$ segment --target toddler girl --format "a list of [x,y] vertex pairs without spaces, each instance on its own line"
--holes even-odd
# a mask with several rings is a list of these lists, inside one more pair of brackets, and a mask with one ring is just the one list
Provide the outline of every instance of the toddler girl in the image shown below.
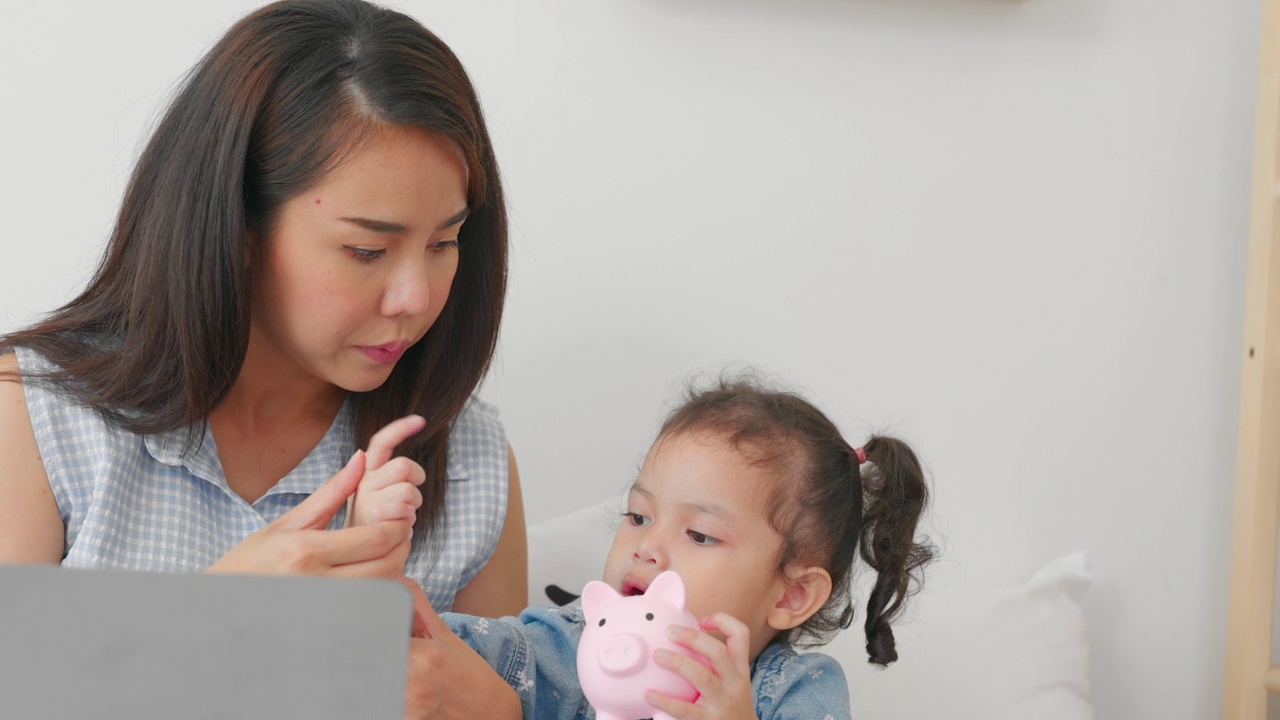
[[[665,421],[629,493],[626,511],[607,557],[603,580],[623,595],[643,593],[660,571],[676,570],[685,582],[688,609],[701,620],[702,632],[672,627],[671,640],[707,658],[706,665],[685,655],[658,651],[653,661],[684,676],[701,693],[694,704],[650,691],[645,701],[674,718],[849,718],[850,705],[846,681],[838,664],[830,656],[794,650],[823,644],[852,622],[851,575],[858,556],[876,573],[864,624],[870,661],[885,666],[898,658],[890,624],[911,592],[919,569],[933,557],[934,549],[915,540],[915,530],[928,496],[921,467],[913,451],[898,439],[876,436],[854,449],[825,415],[798,395],[767,390],[747,381],[721,382],[716,388],[695,393]],[[584,626],[580,600],[563,607],[532,607],[516,618],[493,620],[450,613],[441,616],[456,633],[474,648],[520,693],[526,719],[588,718],[593,716],[576,678],[576,650]]]

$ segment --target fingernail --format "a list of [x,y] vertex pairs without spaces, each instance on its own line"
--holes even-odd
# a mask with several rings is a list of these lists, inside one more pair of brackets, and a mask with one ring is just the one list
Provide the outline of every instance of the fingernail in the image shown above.
[[357,449],[349,459],[346,465],[350,467],[363,452],[363,449]]
[[677,625],[668,626],[667,633],[668,638],[674,640],[683,639],[686,635],[686,629],[685,627]]
[[664,663],[668,661],[670,657],[670,652],[666,650],[662,649],[655,650],[654,657],[655,661],[660,663]]

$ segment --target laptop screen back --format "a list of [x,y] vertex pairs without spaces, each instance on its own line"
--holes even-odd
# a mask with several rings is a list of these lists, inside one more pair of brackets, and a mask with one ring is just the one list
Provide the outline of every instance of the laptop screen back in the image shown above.
[[412,605],[408,591],[396,582],[299,577],[145,573],[116,570],[79,570],[48,566],[0,565],[0,714],[11,717],[52,718],[338,718],[399,719],[403,714]]

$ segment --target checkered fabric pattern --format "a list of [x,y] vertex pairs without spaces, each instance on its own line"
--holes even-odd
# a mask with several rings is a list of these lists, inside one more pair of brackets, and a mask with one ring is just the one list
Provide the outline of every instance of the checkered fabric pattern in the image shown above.
[[[248,503],[228,487],[212,435],[205,422],[195,428],[190,449],[187,428],[142,437],[108,423],[100,414],[36,383],[24,383],[25,395],[37,443],[67,531],[63,565],[82,568],[109,567],[156,571],[197,572],[212,564],[242,540],[294,507],[342,467],[355,449],[353,420],[346,404],[320,442],[303,461],[256,502]],[[432,536],[416,539],[405,573],[419,582],[436,609],[451,609],[457,591],[474,577],[495,550],[507,510],[508,454],[506,437],[495,408],[473,397],[455,421],[450,435],[445,509]],[[37,353],[18,347],[18,363],[24,373],[48,370],[51,365]],[[341,528],[346,516],[341,509],[329,527]]]

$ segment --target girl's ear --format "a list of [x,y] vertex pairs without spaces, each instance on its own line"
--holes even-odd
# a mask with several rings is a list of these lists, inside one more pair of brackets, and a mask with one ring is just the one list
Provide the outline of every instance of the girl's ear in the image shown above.
[[789,630],[802,624],[810,617],[821,609],[831,595],[832,589],[832,578],[826,569],[816,566],[792,566],[787,569],[782,579],[782,593],[766,618],[770,627],[780,632]]

